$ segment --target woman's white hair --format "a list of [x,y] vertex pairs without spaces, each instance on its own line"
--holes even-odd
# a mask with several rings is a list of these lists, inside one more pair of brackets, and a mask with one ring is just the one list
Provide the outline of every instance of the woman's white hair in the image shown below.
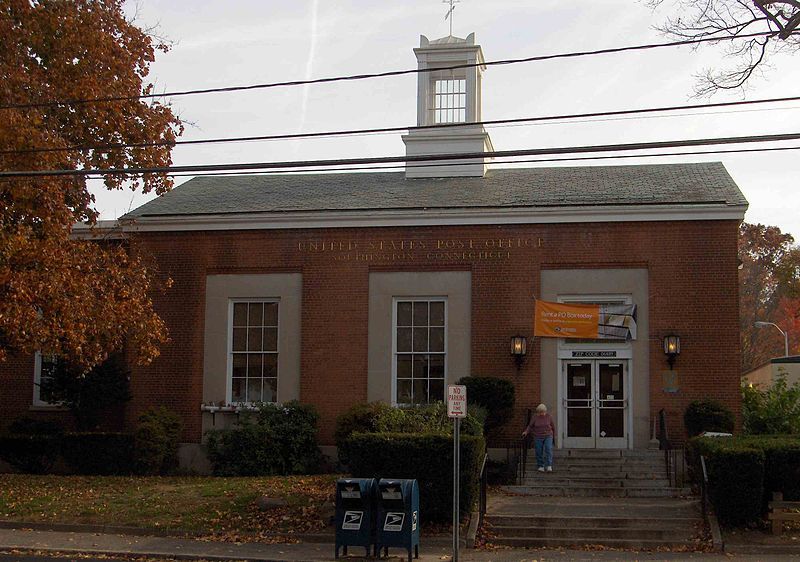
[[547,406],[544,404],[542,403],[537,406],[536,410],[537,414],[539,412],[547,412]]

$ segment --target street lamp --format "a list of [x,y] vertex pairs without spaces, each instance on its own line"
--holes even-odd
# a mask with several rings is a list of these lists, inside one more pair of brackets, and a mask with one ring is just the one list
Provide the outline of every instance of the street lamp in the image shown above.
[[784,332],[777,324],[770,322],[760,321],[756,321],[755,324],[756,327],[774,326],[784,337],[785,349],[785,357],[789,357],[789,351],[788,336],[787,332]]

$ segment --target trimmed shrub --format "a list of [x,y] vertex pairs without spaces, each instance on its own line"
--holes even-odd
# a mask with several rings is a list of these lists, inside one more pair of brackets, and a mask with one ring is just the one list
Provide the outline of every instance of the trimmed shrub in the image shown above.
[[137,472],[141,474],[167,474],[173,471],[178,465],[177,451],[183,423],[177,414],[162,405],[161,407],[148,410],[139,417],[139,421],[134,437]]
[[457,384],[466,385],[468,405],[476,405],[486,409],[487,414],[485,422],[486,432],[492,431],[504,425],[512,418],[515,401],[515,387],[511,381],[494,377],[469,376],[461,378]]
[[77,474],[86,475],[123,475],[132,474],[135,470],[134,439],[133,435],[125,433],[67,433],[62,438],[61,454],[71,471]]
[[694,437],[705,431],[720,432],[733,432],[735,420],[733,413],[726,407],[717,401],[711,400],[692,401],[687,408],[684,415],[684,422],[687,433],[690,437]]
[[765,454],[759,448],[732,438],[694,438],[689,443],[693,458],[705,457],[709,481],[709,495],[720,522],[727,525],[735,526],[759,520],[762,514],[762,502],[764,491],[764,480]]
[[226,430],[213,430],[206,433],[208,454],[215,474],[225,476],[241,476],[307,474],[317,472],[322,461],[316,438],[318,414],[312,406],[293,401],[282,405],[264,404],[255,412],[242,414],[236,427]]
[[765,455],[764,498],[764,508],[768,507],[766,502],[771,501],[773,492],[780,492],[784,494],[784,499],[788,501],[800,501],[800,436],[769,435],[771,436],[749,436],[737,439],[737,441],[762,450]]
[[58,457],[60,450],[61,437],[54,435],[19,435],[10,435],[0,436],[0,458],[22,473],[44,474],[50,471]]
[[[338,417],[335,435],[339,459],[344,464],[349,464],[350,454],[348,447],[348,437],[354,433],[429,433],[452,434],[453,422],[447,415],[446,403],[438,402],[427,405],[407,407],[394,407],[382,402],[374,402],[356,405]],[[478,436],[483,434],[483,422],[480,416],[485,415],[484,409],[476,408],[475,412],[470,411],[467,417],[461,420],[461,435],[474,435]]]
[[[350,468],[354,477],[417,479],[420,487],[420,515],[423,520],[446,523],[452,516],[452,488],[453,444],[452,437],[445,434],[369,433],[353,433],[348,439],[347,447],[350,455]],[[463,513],[468,512],[477,500],[479,492],[479,471],[485,452],[485,441],[482,436],[463,435],[461,439],[460,506]]]
[[384,402],[377,401],[373,402],[356,404],[337,417],[334,437],[340,462],[346,465],[349,464],[349,453],[346,442],[352,433],[357,432],[371,433],[377,431],[377,421],[385,411],[392,409],[390,405]]
[[26,417],[21,417],[13,421],[8,428],[8,432],[12,434],[23,435],[59,435],[64,433],[64,428],[61,422],[53,420],[44,420]]

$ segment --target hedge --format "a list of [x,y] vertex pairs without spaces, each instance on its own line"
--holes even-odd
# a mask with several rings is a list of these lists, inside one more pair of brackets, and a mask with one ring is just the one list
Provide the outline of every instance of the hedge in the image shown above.
[[7,462],[20,472],[41,474],[48,473],[57,465],[64,467],[58,462],[62,459],[68,473],[94,475],[126,475],[134,472],[135,466],[133,435],[124,433],[65,433],[60,435],[10,435],[0,436],[0,458]]
[[731,438],[715,438],[697,437],[689,441],[690,457],[694,463],[693,472],[699,474],[697,465],[700,454],[705,457],[709,477],[710,497],[721,521],[729,525],[737,525],[761,520],[772,497],[772,492],[781,492],[788,501],[800,501],[800,436],[746,436]]
[[245,476],[307,474],[318,472],[322,458],[317,443],[317,422],[319,417],[314,407],[297,401],[291,401],[282,405],[272,404],[262,404],[257,411],[242,414],[236,426],[225,430],[213,430],[206,432],[206,446],[215,476]]
[[[428,521],[447,522],[452,516],[452,489],[453,445],[452,436],[444,434],[366,433],[355,432],[347,440],[351,472],[354,477],[417,479],[420,487],[420,504],[421,518]],[[481,436],[461,435],[460,507],[463,513],[469,511],[479,497],[479,472],[485,452],[485,439]]]
[[61,454],[70,469],[77,474],[92,475],[121,475],[130,474],[135,471],[134,439],[133,435],[125,433],[69,433],[64,435],[62,442]]
[[49,473],[59,456],[61,446],[60,436],[15,434],[0,436],[0,458],[17,470],[25,473],[42,474]]
[[764,489],[764,467],[765,453],[760,449],[747,443],[743,443],[731,438],[693,438],[690,442],[691,457],[699,459],[699,455],[704,455],[709,481],[709,496],[721,523],[731,526],[741,525],[761,518]]

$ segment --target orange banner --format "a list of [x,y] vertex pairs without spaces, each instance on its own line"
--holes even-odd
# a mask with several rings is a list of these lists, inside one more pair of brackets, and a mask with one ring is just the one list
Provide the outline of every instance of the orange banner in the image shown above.
[[600,313],[600,306],[591,304],[566,304],[536,300],[535,306],[534,335],[540,337],[581,338],[586,339],[598,339],[598,329]]

